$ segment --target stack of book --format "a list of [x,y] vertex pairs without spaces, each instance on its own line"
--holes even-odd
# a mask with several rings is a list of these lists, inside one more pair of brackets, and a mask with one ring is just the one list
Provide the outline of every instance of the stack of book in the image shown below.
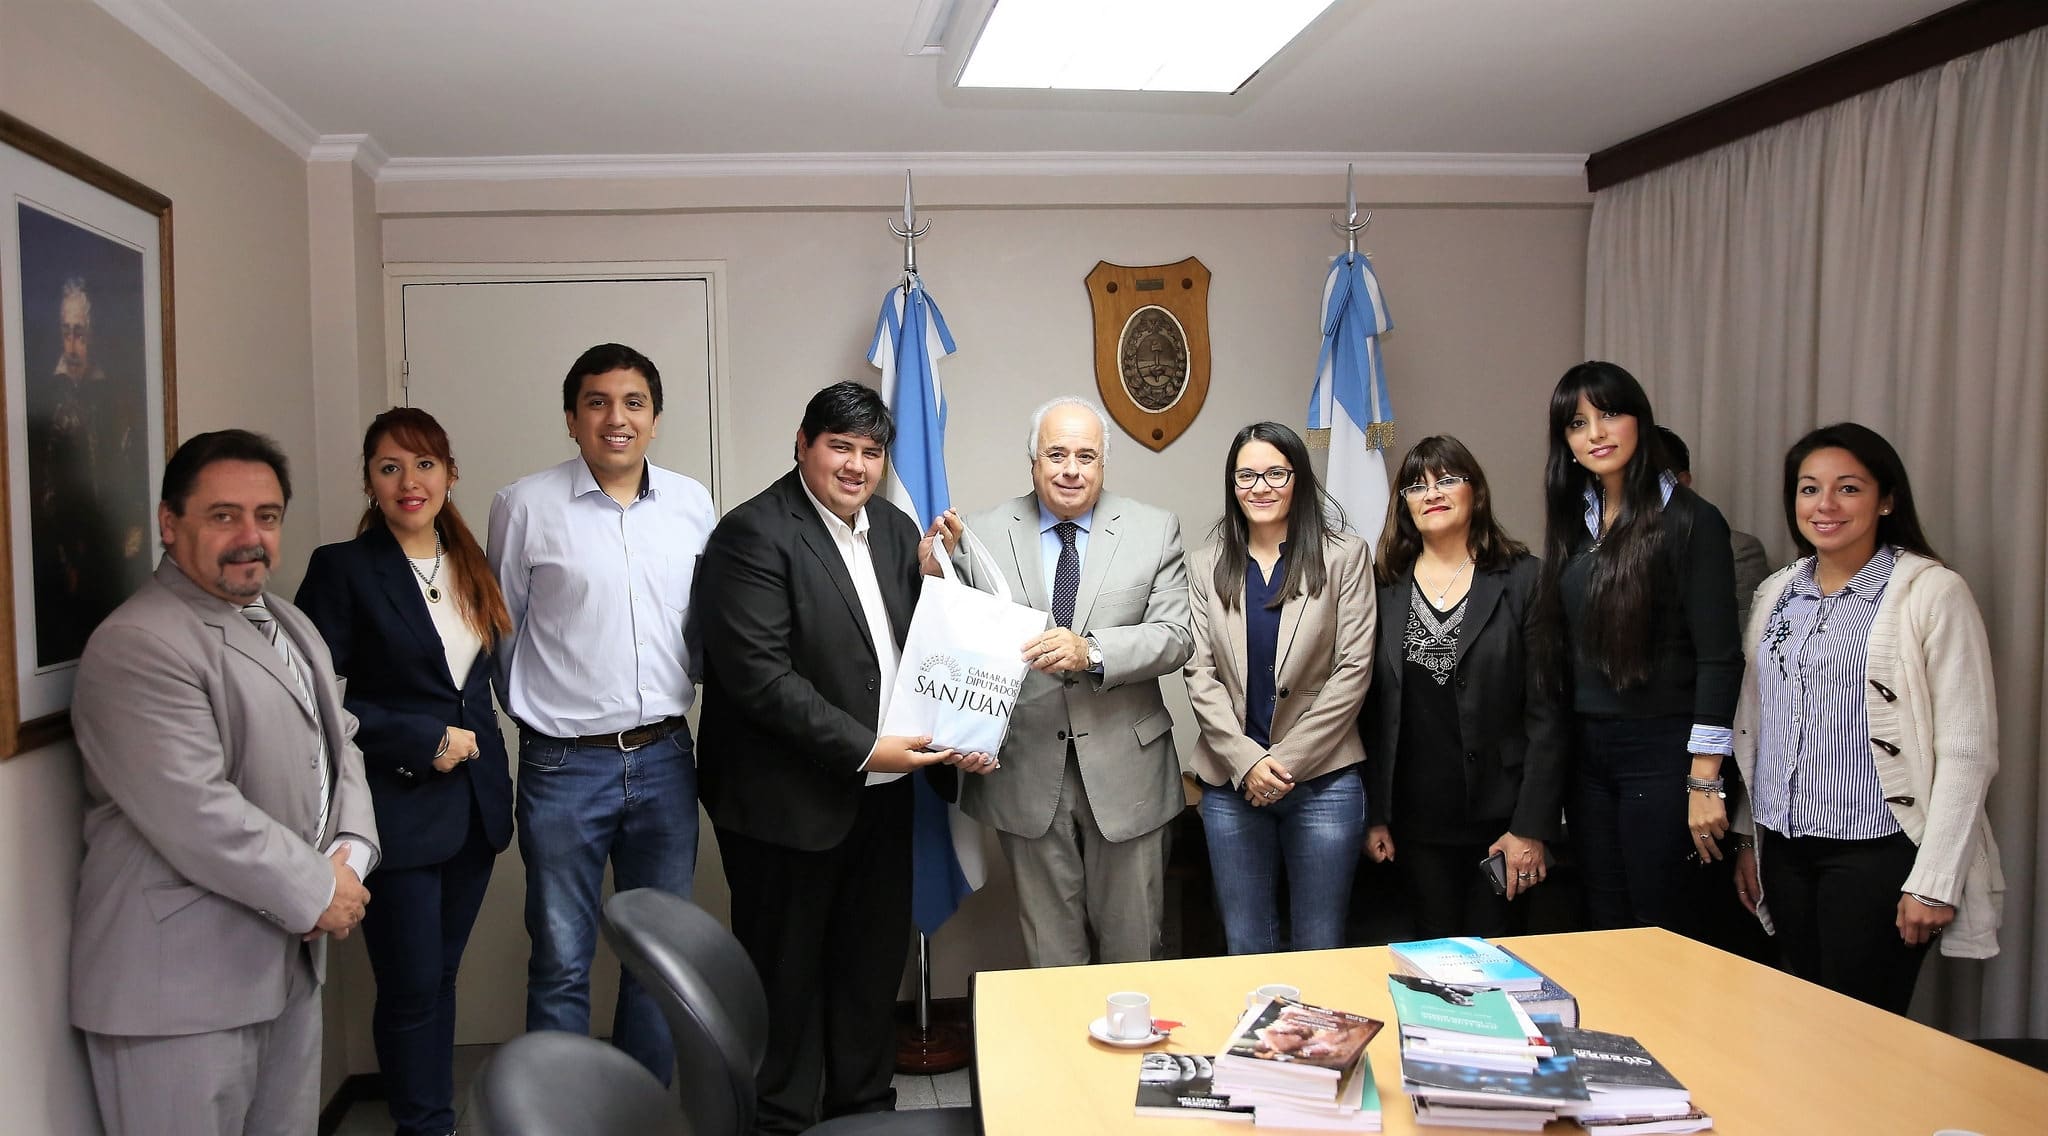
[[1573,1055],[1576,1069],[1590,1099],[1584,1104],[1572,1107],[1568,1113],[1590,1132],[1607,1136],[1631,1136],[1650,1133],[1692,1133],[1712,1128],[1713,1120],[1695,1107],[1685,1086],[1633,1037],[1583,1029],[1555,1029],[1554,1040]]
[[1445,983],[1507,991],[1532,1019],[1553,1019],[1565,1027],[1576,1027],[1580,1016],[1576,998],[1548,976],[1506,948],[1477,937],[1453,937],[1390,944],[1389,950],[1404,973]]
[[[1378,1132],[1381,1128],[1380,1102],[1366,1047],[1384,1024],[1375,1018],[1283,999],[1259,1001],[1241,1017],[1221,1052],[1214,1058],[1148,1054],[1145,1069],[1160,1080],[1150,1087],[1142,1070],[1137,1112],[1141,1115],[1202,1115],[1254,1119],[1256,1126],[1341,1132]],[[1169,1062],[1172,1066],[1172,1088],[1166,1088]]]
[[1540,1030],[1520,1004],[1505,991],[1443,983],[1411,975],[1389,975],[1389,988],[1399,1025],[1403,1083],[1419,1123],[1534,1131],[1591,1099],[1574,1068],[1573,1058]]

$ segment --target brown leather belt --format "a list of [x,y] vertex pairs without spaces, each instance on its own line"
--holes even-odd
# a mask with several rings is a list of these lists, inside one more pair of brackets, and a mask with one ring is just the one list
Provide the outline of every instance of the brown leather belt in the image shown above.
[[556,738],[522,726],[523,731],[537,737],[572,745],[611,748],[624,752],[631,752],[665,738],[687,726],[686,717],[678,715],[653,723],[613,733],[591,735],[569,738]]

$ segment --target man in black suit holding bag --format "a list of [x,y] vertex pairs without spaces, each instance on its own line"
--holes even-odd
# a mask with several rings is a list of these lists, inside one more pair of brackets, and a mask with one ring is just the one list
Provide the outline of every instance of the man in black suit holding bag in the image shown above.
[[895,996],[910,939],[912,792],[904,774],[939,764],[981,774],[994,765],[991,757],[927,749],[929,737],[878,736],[878,726],[920,591],[920,571],[938,575],[929,535],[877,492],[895,424],[877,392],[849,380],[826,388],[811,398],[796,436],[796,468],[726,516],[709,539],[698,580],[705,662],[699,773],[702,800],[713,823],[732,896],[732,926],[762,976],[769,1003],[768,1050],[758,1078],[758,1132],[798,1132],[830,1116],[891,1109]]

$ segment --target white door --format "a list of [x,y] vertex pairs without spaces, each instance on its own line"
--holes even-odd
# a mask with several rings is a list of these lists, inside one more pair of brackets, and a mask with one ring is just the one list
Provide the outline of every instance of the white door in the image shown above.
[[[480,542],[486,540],[489,506],[497,490],[524,475],[576,455],[562,412],[562,382],[572,362],[589,346],[609,342],[628,344],[651,359],[660,373],[665,397],[649,460],[695,478],[716,493],[712,281],[703,274],[661,279],[518,279],[492,272],[493,279],[406,281],[397,269],[405,403],[432,412],[449,432],[461,478],[450,495]],[[499,858],[485,903],[464,957],[458,988],[457,1044],[496,1043],[523,1033],[526,969],[530,946],[523,922],[524,868],[515,845]],[[591,985],[592,1029],[599,1036],[609,1034],[617,987],[617,964],[600,939]],[[701,815],[697,899],[723,917],[726,891],[709,826]],[[501,714],[516,777],[516,732]]]

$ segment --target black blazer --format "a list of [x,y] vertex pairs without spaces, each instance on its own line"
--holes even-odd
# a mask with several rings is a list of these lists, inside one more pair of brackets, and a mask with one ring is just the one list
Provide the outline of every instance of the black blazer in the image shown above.
[[[698,754],[700,798],[715,826],[764,842],[805,851],[829,850],[843,841],[853,825],[866,778],[860,769],[875,742],[881,697],[879,660],[850,575],[823,521],[794,470],[722,518],[709,539],[696,581],[691,610],[701,626],[705,665]],[[900,650],[921,588],[917,525],[879,495],[868,502],[869,548],[896,644]]]
[[[392,869],[430,865],[452,858],[467,838],[472,801],[493,849],[504,850],[512,834],[512,789],[508,758],[491,700],[494,657],[487,644],[459,689],[450,674],[441,640],[403,552],[387,528],[376,524],[353,540],[316,548],[295,599],[329,645],[336,672],[348,680],[343,704],[360,722],[355,741],[362,751],[380,836],[381,867]],[[432,756],[447,725],[475,731],[481,756],[442,775],[432,768]]]
[[[1515,835],[1548,841],[1557,838],[1566,780],[1566,759],[1561,708],[1531,662],[1540,560],[1524,552],[1503,568],[1476,572],[1470,589],[1456,656],[1454,677],[1462,740],[1467,815],[1474,819],[1505,817]],[[1375,651],[1374,673],[1362,714],[1369,825],[1388,825],[1399,746],[1406,621],[1413,579],[1412,570],[1378,592],[1382,624]]]

